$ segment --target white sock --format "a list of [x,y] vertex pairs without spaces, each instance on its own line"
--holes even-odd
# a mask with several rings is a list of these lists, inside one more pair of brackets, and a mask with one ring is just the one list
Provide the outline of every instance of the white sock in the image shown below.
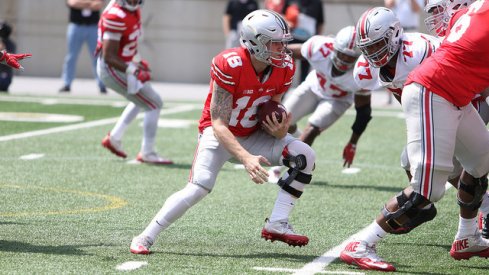
[[459,217],[459,222],[458,231],[456,235],[455,239],[459,239],[462,237],[464,237],[472,235],[478,230],[477,225],[477,217],[469,219],[466,219],[460,216]]
[[150,223],[143,232],[142,235],[149,236],[152,240],[156,240],[156,238],[161,231],[167,228],[180,217],[190,208],[198,202],[208,194],[208,191],[197,185],[190,183],[188,183],[185,188],[175,193],[168,197],[163,206]]
[[273,209],[271,214],[269,218],[270,222],[280,221],[284,221],[289,219],[288,218],[295,204],[296,198],[285,191],[281,189],[280,189]]
[[482,204],[481,205],[479,209],[480,213],[481,211],[484,216],[488,216],[486,215],[489,214],[489,193],[486,192],[483,196]]
[[154,151],[154,147],[157,129],[158,125],[158,121],[160,113],[160,109],[153,109],[155,110],[146,111],[145,114],[143,124],[143,131],[142,152],[143,154],[147,154],[152,152]]
[[385,237],[388,233],[382,229],[377,223],[376,221],[373,221],[369,226],[359,233],[358,238],[358,239],[363,240],[369,243],[370,244],[375,244]]
[[135,119],[139,112],[140,108],[135,105],[134,103],[130,102],[126,107],[118,120],[116,124],[110,133],[111,137],[116,140],[121,140],[123,136],[125,131],[131,122]]

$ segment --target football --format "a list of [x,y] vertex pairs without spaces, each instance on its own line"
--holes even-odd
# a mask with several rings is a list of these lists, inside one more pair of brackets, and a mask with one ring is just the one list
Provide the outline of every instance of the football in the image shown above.
[[281,104],[275,101],[271,100],[265,102],[258,105],[258,112],[257,110],[258,121],[260,124],[264,121],[266,121],[266,116],[270,116],[271,119],[274,112],[275,114],[279,123],[280,121],[281,123],[282,119],[286,116],[286,108]]

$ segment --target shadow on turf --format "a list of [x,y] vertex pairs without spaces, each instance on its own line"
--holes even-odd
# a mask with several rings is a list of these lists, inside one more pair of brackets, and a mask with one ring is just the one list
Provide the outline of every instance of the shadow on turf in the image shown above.
[[287,259],[292,261],[301,262],[310,262],[318,256],[311,256],[292,254],[270,253],[247,254],[245,255],[235,255],[212,253],[186,253],[180,252],[158,251],[152,251],[151,254],[163,254],[167,255],[169,254],[181,256],[207,257],[233,258],[244,259],[256,258],[257,259],[266,259],[270,258],[279,259]]
[[15,241],[10,241],[0,240],[0,251],[6,252],[25,253],[40,253],[44,254],[65,255],[92,255],[79,249],[85,247],[101,246],[104,244],[84,245],[69,245],[53,246],[49,246],[35,245],[27,243]]
[[383,186],[365,185],[358,185],[338,184],[331,184],[327,182],[323,181],[316,181],[312,180],[311,185],[316,186],[320,186],[337,188],[346,189],[356,189],[354,190],[363,189],[369,189],[378,191],[382,191],[396,193],[402,190],[402,188],[396,187]]

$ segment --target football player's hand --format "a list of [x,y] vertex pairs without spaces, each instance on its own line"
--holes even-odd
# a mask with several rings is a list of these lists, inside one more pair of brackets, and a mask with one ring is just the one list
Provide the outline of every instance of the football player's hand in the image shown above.
[[290,123],[291,117],[288,113],[284,113],[282,116],[282,120],[283,121],[279,122],[275,114],[273,112],[272,117],[268,116],[267,116],[266,120],[262,122],[262,126],[265,131],[269,134],[277,138],[277,139],[281,139],[285,137],[288,131],[288,130]]
[[135,63],[129,63],[129,64],[126,69],[126,74],[128,75],[132,75],[136,76],[137,79],[143,83],[150,80],[151,78],[151,76],[150,71],[142,69],[134,64]]
[[151,70],[149,66],[149,62],[148,64],[147,60],[143,60],[145,59],[141,60],[138,64],[138,68],[142,70],[148,71],[152,71]]
[[268,180],[268,172],[265,168],[261,166],[261,162],[269,166],[272,164],[264,157],[260,155],[256,156],[251,154],[241,160],[243,161],[242,162],[249,175],[253,182],[260,184],[266,183]]
[[344,162],[343,167],[347,166],[349,168],[351,165],[355,156],[356,148],[356,144],[348,143],[345,147],[343,151],[343,158]]
[[18,61],[32,56],[33,55],[29,53],[17,54],[8,53],[6,50],[3,50],[2,52],[1,50],[2,56],[0,59],[0,63],[5,64],[15,69],[19,69],[22,70],[24,69]]

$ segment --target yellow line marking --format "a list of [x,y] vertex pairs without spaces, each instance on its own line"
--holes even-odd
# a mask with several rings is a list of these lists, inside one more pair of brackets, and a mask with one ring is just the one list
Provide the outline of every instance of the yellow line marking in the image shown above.
[[74,190],[55,188],[49,188],[28,186],[12,185],[4,184],[6,185],[0,185],[0,188],[32,189],[44,190],[45,191],[61,193],[69,193],[83,196],[88,197],[94,197],[99,198],[105,200],[109,202],[107,205],[98,207],[75,209],[70,210],[50,211],[42,212],[44,211],[22,212],[0,212],[0,217],[8,217],[29,216],[52,215],[76,214],[85,213],[90,213],[101,212],[120,208],[124,207],[128,203],[124,199],[114,196],[101,194],[97,193]]

